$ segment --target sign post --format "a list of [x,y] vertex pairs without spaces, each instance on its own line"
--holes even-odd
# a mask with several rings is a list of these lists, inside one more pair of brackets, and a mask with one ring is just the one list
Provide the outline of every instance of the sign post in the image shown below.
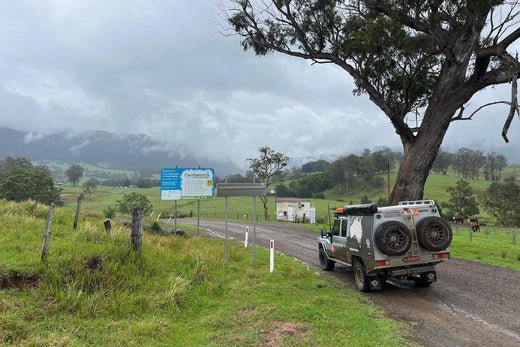
[[266,196],[266,188],[265,184],[261,183],[219,183],[217,186],[217,196],[225,198],[225,253],[224,259],[226,264],[227,256],[227,250],[228,252],[227,243],[228,235],[227,230],[228,212],[227,197],[232,196],[252,196],[253,198],[254,211],[253,212],[253,222],[254,252],[254,257],[256,260],[256,196]]

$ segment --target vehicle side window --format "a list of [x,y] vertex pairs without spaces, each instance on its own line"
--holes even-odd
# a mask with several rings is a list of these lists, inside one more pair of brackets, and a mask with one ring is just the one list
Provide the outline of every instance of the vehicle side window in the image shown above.
[[347,219],[343,220],[342,219],[341,230],[341,235],[342,237],[346,237],[346,233],[347,229],[348,221]]
[[332,231],[332,235],[339,236],[340,234],[340,222],[342,222],[338,219],[337,218],[334,222],[334,223],[331,233]]

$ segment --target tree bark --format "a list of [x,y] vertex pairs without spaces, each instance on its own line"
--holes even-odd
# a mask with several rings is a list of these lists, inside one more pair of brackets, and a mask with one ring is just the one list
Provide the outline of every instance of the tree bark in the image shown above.
[[[261,196],[260,198],[263,204],[264,211],[264,215],[265,221],[268,221],[269,215],[268,197],[267,194],[264,198],[264,196]],[[256,214],[256,211],[255,212]]]

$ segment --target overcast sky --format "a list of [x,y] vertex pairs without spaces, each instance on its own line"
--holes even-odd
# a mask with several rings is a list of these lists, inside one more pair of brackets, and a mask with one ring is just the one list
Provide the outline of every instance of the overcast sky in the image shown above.
[[[0,74],[0,125],[43,134],[54,131],[104,130],[119,133],[141,133],[213,159],[230,159],[243,167],[245,158],[255,156],[260,146],[269,146],[294,158],[316,159],[385,146],[400,149],[400,142],[389,122],[379,109],[372,105],[367,96],[356,97],[352,95],[353,83],[348,75],[331,65],[312,66],[306,61],[280,55],[258,57],[241,49],[238,37],[219,34],[222,21],[218,13],[219,2],[225,7],[226,0],[143,0],[97,1],[74,0],[32,1],[3,1],[0,7]],[[500,134],[508,110],[505,105],[482,111],[474,121],[453,123],[445,140],[446,148],[455,150],[462,146],[490,148],[504,144]],[[509,89],[500,87],[487,91],[471,102],[471,106],[494,99],[509,99]],[[518,147],[520,136],[520,121],[515,119],[510,131],[511,147]]]

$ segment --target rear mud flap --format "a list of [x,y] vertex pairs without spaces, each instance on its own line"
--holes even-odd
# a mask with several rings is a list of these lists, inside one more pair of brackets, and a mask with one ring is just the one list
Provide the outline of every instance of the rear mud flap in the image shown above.
[[382,278],[379,276],[370,276],[368,277],[370,286],[370,290],[378,290],[382,289]]

